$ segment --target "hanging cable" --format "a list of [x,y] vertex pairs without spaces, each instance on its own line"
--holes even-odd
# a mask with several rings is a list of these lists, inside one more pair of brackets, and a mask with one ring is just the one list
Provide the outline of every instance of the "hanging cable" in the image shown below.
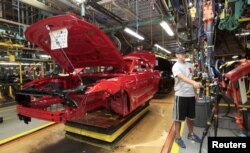
[[[70,60],[66,54],[60,43],[57,38],[52,34],[54,33],[51,33],[52,36],[55,40],[58,45],[59,45],[60,49],[63,53],[66,58],[70,64],[70,65],[73,69],[74,71],[75,69],[75,68]],[[81,82],[81,85],[83,85],[83,81],[80,75],[78,74],[80,73],[76,73],[76,74]],[[50,32],[51,32],[50,28],[47,24],[46,26],[47,30]]]
[[[17,8],[18,11],[18,23],[20,23],[20,0],[17,1],[18,9]],[[20,33],[21,33],[20,30],[21,26],[20,28],[20,24],[18,24],[18,28],[19,26],[18,31],[18,35],[21,36]]]
[[[156,2],[156,0],[154,3],[156,7],[157,7],[160,12],[161,18],[163,21],[164,16],[162,11],[160,7]],[[164,43],[164,30],[162,27],[161,30],[162,43]]]
[[132,48],[134,47],[128,42],[128,41],[123,34],[122,32],[121,34],[123,38],[127,44],[128,45]]
[[139,16],[138,9],[138,0],[136,0],[136,32],[138,33],[139,24],[138,23],[138,14]]
[[150,5],[152,8],[150,12],[150,20],[151,18],[150,22],[151,20],[150,25],[150,32],[151,38],[150,36],[151,41],[151,45],[153,45],[153,38],[152,40],[153,35],[152,24],[152,14],[155,8],[154,7],[154,0],[152,0],[150,3]]

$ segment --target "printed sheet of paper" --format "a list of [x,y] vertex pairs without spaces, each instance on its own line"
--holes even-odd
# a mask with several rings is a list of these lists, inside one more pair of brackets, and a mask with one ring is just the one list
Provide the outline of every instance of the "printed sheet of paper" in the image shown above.
[[63,48],[67,48],[68,46],[68,30],[65,28],[61,29],[55,31],[52,31],[49,33],[51,41],[51,50],[54,50]]

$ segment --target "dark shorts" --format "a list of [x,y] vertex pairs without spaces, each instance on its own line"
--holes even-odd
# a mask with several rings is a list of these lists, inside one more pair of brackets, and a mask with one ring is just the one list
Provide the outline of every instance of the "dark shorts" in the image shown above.
[[174,104],[173,115],[173,119],[176,121],[184,121],[186,118],[187,117],[192,120],[194,120],[195,116],[195,97],[185,97],[175,96]]

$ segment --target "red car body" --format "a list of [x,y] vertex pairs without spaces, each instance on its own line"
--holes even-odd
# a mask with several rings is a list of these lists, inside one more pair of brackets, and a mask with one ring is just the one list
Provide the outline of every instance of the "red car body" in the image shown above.
[[[151,99],[158,89],[160,78],[160,72],[154,69],[156,61],[155,55],[147,51],[133,52],[125,56],[122,56],[108,36],[99,29],[74,15],[61,15],[42,20],[28,27],[25,32],[25,36],[28,41],[34,43],[48,53],[63,69],[69,73],[69,76],[59,76],[37,79],[25,84],[21,90],[16,93],[17,111],[20,119],[27,123],[29,122],[31,118],[35,118],[57,122],[65,122],[68,120],[84,118],[86,112],[96,109],[100,107],[104,107],[122,116],[126,116],[142,105],[147,101]],[[64,108],[60,110],[49,110],[55,104],[61,104]],[[100,71],[96,72],[87,72],[98,66]]]

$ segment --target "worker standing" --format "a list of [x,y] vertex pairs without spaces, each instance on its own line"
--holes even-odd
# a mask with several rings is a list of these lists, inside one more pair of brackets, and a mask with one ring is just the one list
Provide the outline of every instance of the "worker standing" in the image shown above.
[[195,102],[197,101],[198,95],[196,91],[196,89],[201,88],[202,84],[193,80],[192,81],[194,66],[190,63],[185,61],[186,57],[187,57],[185,48],[179,46],[176,50],[175,54],[177,58],[177,62],[173,65],[172,70],[175,80],[174,91],[175,89],[175,100],[174,105],[173,116],[175,128],[176,137],[175,138],[175,142],[182,148],[186,148],[186,146],[183,140],[180,135],[181,123],[182,122],[186,120],[186,121],[188,128],[188,134],[187,138],[196,142],[200,144],[201,140],[193,131],[193,121],[195,117]]

